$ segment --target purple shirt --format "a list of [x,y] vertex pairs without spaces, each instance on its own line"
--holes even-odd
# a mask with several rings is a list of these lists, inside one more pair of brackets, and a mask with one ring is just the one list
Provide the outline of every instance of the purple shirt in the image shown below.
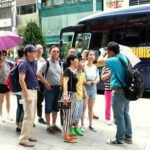
[[28,89],[38,88],[39,87],[38,82],[36,75],[36,71],[34,63],[34,61],[30,61],[30,60],[26,58],[24,61],[20,62],[19,66],[18,67],[19,74],[25,74],[25,82]]

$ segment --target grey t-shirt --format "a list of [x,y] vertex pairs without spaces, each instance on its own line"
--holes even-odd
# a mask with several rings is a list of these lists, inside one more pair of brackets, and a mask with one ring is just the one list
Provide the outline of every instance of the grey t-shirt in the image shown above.
[[[47,60],[49,61],[49,67],[47,72],[46,79],[51,85],[61,85],[60,79],[61,77],[61,71],[62,73],[61,67],[59,61],[52,62],[52,60],[51,59]],[[44,65],[40,68],[40,72],[43,74],[45,74],[47,67],[47,63],[43,64]]]

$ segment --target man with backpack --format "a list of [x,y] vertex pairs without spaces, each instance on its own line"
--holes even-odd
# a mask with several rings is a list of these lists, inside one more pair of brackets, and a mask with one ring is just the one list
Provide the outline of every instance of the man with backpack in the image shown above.
[[[105,59],[104,56],[100,56],[98,60],[98,64],[99,63],[102,65],[107,65],[105,66],[111,69],[111,72],[110,83],[112,90],[112,104],[115,122],[117,127],[116,138],[115,140],[109,140],[108,143],[111,144],[123,144],[124,142],[130,144],[132,144],[132,127],[129,112],[129,101],[125,96],[124,90],[122,85],[126,86],[125,68],[124,67],[118,58],[118,57],[122,59],[127,64],[129,64],[128,60],[124,55],[120,54],[119,44],[115,42],[110,42],[107,47],[107,53],[104,55],[108,55],[109,58]],[[121,85],[120,80],[122,83]]]
[[[43,82],[46,88],[45,89],[45,113],[46,119],[47,129],[46,129],[48,133],[53,134],[62,132],[61,131],[61,129],[56,125],[57,113],[59,110],[58,104],[58,100],[60,95],[62,83],[61,82],[62,71],[61,66],[59,60],[59,54],[60,52],[58,47],[54,45],[50,47],[49,55],[50,53],[50,55],[46,63],[42,66],[40,70],[37,74],[38,78]],[[52,114],[52,124],[50,124],[50,114]],[[44,78],[43,76],[44,73]]]
[[22,96],[24,100],[24,116],[22,128],[20,137],[19,138],[19,144],[26,147],[32,147],[35,145],[31,142],[35,142],[37,141],[35,138],[31,137],[31,131],[32,131],[35,114],[35,110],[37,101],[37,89],[39,88],[38,81],[36,75],[36,71],[34,61],[36,57],[36,53],[37,49],[32,45],[26,45],[24,49],[25,57],[26,57],[25,60],[21,61],[18,67],[19,77],[19,81],[22,91]]

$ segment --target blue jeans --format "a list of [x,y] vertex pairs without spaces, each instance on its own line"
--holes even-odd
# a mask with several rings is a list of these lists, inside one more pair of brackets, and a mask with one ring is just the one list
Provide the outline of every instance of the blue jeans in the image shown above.
[[119,90],[113,90],[112,93],[112,104],[114,116],[115,121],[117,128],[116,136],[116,140],[121,141],[119,142],[124,142],[125,139],[130,140],[132,139],[132,129],[130,117],[129,112],[129,100],[126,99],[124,95],[124,91],[121,89]]
[[73,117],[74,121],[79,121],[81,118],[83,110],[83,100],[75,100],[76,107],[74,117],[73,115],[74,119]]
[[24,114],[23,104],[20,104],[19,101],[20,99],[21,101],[22,97],[21,95],[17,95],[16,93],[17,101],[17,106],[16,119],[16,124],[19,125],[17,124],[22,124],[23,120]]

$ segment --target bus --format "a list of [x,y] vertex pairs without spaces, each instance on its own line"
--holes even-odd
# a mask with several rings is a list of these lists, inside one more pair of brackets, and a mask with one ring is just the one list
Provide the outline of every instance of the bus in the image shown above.
[[[65,34],[66,32],[68,36],[71,32],[72,36],[71,46],[76,48],[79,52],[83,49],[93,49],[96,53],[100,48],[108,46],[107,45],[110,41],[114,41],[122,45],[128,46],[132,48],[133,52],[141,59],[141,62],[136,65],[135,67],[137,67],[143,78],[145,82],[145,91],[150,91],[150,78],[149,80],[150,74],[150,4],[145,4],[147,5],[142,5],[134,6],[124,9],[118,9],[113,11],[107,12],[99,12],[90,16],[88,16],[80,20],[79,21],[77,25],[73,26],[66,27],[61,29],[60,35],[61,45]],[[99,86],[100,90],[104,86]]]

